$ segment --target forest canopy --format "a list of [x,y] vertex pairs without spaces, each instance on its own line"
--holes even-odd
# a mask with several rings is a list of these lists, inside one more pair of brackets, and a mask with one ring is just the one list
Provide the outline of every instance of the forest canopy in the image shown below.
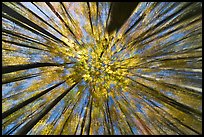
[[124,135],[181,135],[186,134],[193,135],[202,134],[202,2],[134,2],[130,3],[104,2],[2,2],[2,135],[9,135]]

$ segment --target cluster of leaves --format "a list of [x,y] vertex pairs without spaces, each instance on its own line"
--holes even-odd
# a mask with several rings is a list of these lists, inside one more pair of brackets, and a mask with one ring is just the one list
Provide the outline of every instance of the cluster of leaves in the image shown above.
[[[89,134],[93,135],[104,134],[202,134],[202,3],[198,2],[142,2],[134,4],[135,8],[128,19],[124,22],[116,18],[122,14],[114,15],[117,11],[111,12],[117,3],[99,2],[2,2],[2,9],[2,79],[2,134],[35,134],[52,135]],[[106,28],[114,29],[114,22],[122,26],[110,32]]]

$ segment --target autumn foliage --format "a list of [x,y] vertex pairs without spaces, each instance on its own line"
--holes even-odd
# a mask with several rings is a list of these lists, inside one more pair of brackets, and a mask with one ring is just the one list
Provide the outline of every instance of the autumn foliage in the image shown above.
[[202,2],[142,2],[121,4],[108,2],[2,2],[2,135],[9,135],[34,135],[109,135],[131,135],[159,135],[202,134]]

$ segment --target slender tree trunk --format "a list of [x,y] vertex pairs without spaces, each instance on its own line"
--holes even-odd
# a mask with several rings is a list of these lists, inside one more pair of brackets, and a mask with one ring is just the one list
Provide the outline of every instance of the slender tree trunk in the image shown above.
[[36,62],[38,63],[26,64],[20,65],[16,65],[2,66],[2,73],[4,74],[14,72],[16,71],[29,69],[41,67],[54,66],[61,66],[65,64],[50,63],[40,63]]
[[88,123],[85,129],[86,134],[89,135],[90,133],[91,124],[91,120],[92,108],[93,99],[92,96],[90,100],[91,102],[89,108],[89,114]]
[[79,118],[78,123],[74,133],[74,135],[76,135],[78,127],[79,127],[80,121],[81,118],[80,118],[82,114],[83,110],[82,108],[79,116]]
[[87,3],[89,16],[89,20],[92,32],[92,33],[94,36],[93,27],[91,15],[90,5],[88,1]]
[[[34,29],[32,29],[23,24],[15,20],[13,20],[13,21],[19,24],[20,23],[21,25],[22,26],[27,28],[33,32],[38,33],[36,34],[40,34],[42,35],[42,33],[45,34],[45,35],[42,36],[44,36],[46,35],[47,36],[48,36],[54,40],[55,42],[56,40],[61,42],[65,45],[68,45],[60,39],[55,36],[41,27],[31,21],[20,14],[14,10],[3,3],[2,4],[2,10],[5,14],[6,13],[12,17],[13,17],[18,20],[28,25],[33,28],[34,28]],[[41,33],[38,32],[34,30],[36,29],[37,30],[41,32]],[[10,19],[12,20],[11,18]]]
[[81,135],[82,135],[84,127],[85,127],[85,125],[87,114],[88,107],[90,103],[90,96],[92,95],[89,95],[88,103],[87,104],[85,112],[81,126],[80,136]]
[[111,134],[114,135],[114,132],[113,125],[110,112],[109,103],[109,97],[107,97],[106,104],[107,111],[109,123],[110,124]]
[[5,84],[14,82],[23,80],[31,78],[40,76],[41,73],[36,73],[38,74],[32,74],[25,76],[23,76],[15,78],[4,80],[3,79],[2,84]]
[[[72,108],[70,113],[63,125],[59,134],[61,135],[64,129],[66,124],[71,116],[72,113],[76,106],[76,105],[80,99],[80,97],[79,97]],[[65,112],[64,111],[64,113],[65,113]]]
[[26,135],[38,122],[40,120],[56,105],[64,96],[78,84],[78,82],[74,84],[63,93],[59,96],[52,102],[40,112],[41,113],[37,115],[23,126],[20,130],[15,133],[15,135]]
[[186,105],[176,101],[176,100],[170,98],[164,95],[158,91],[148,86],[146,86],[146,85],[134,80],[133,79],[128,77],[130,79],[138,84],[138,88],[140,84],[141,87],[142,85],[142,87],[147,89],[145,93],[146,94],[149,96],[150,96],[169,105],[170,105],[183,112],[189,114],[194,117],[196,118],[196,116],[197,116],[201,117],[202,113],[199,111]]
[[29,48],[35,49],[39,50],[48,51],[47,49],[43,49],[32,46],[25,44],[12,41],[10,41],[2,39],[3,42],[8,42],[6,43],[14,44],[18,46]]
[[15,112],[21,108],[32,102],[42,96],[58,86],[65,82],[64,80],[63,82],[59,82],[59,83],[51,87],[36,95],[28,99],[12,108],[2,113],[2,119],[3,119]]

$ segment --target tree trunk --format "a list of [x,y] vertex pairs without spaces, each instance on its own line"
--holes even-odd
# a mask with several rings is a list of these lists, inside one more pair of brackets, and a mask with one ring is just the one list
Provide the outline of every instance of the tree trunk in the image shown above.
[[35,100],[47,93],[58,86],[65,82],[64,80],[63,82],[61,82],[51,87],[36,95],[32,97],[17,105],[12,108],[11,108],[3,113],[2,114],[2,119],[6,118],[6,117],[15,112],[21,108],[25,106]]
[[38,63],[26,64],[20,65],[16,65],[2,66],[2,73],[4,74],[14,72],[16,71],[29,69],[41,67],[54,66],[60,66],[64,64],[50,63],[40,63],[36,62]]
[[41,111],[41,113],[36,116],[24,125],[20,130],[15,133],[15,135],[26,135],[38,122],[40,120],[56,105],[64,96],[78,84],[78,82],[77,82],[69,88],[63,93],[59,96],[52,102],[46,107]]

